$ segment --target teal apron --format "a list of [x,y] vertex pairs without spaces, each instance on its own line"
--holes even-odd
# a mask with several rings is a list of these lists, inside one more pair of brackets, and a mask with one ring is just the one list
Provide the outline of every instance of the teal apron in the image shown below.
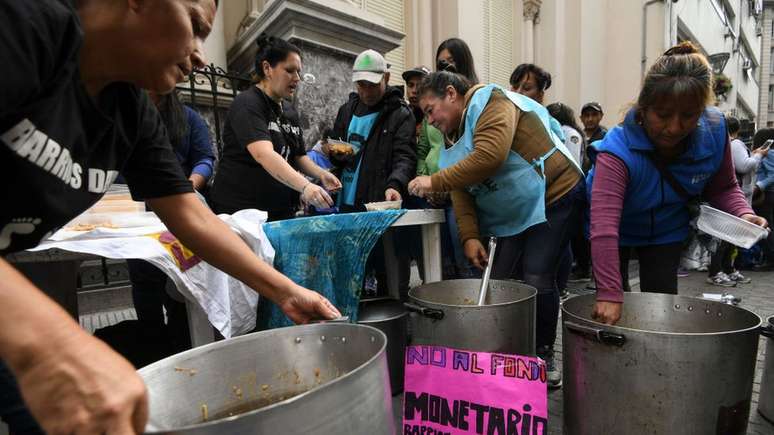
[[546,186],[544,170],[545,161],[557,151],[565,155],[574,165],[578,172],[582,173],[579,166],[563,143],[564,137],[559,124],[551,117],[543,106],[527,97],[503,89],[496,85],[488,85],[478,90],[472,97],[465,116],[464,133],[452,147],[442,150],[439,162],[441,169],[451,167],[468,156],[474,148],[474,136],[477,123],[494,90],[502,91],[522,112],[533,112],[538,116],[554,144],[553,148],[539,158],[529,162],[511,149],[507,158],[496,174],[477,184],[465,188],[475,199],[480,235],[485,236],[507,237],[519,234],[534,225],[545,222],[545,198]]

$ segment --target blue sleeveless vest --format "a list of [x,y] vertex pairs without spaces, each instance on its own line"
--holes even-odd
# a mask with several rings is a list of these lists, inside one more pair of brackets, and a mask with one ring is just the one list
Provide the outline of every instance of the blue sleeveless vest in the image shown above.
[[[672,243],[685,240],[689,234],[689,222],[690,218],[685,199],[681,197],[661,175],[647,155],[655,150],[644,130],[635,120],[635,110],[630,110],[622,124],[610,130],[603,139],[590,145],[588,154],[593,163],[599,153],[609,153],[621,159],[627,167],[629,179],[624,201],[619,233],[620,246],[640,246]],[[708,182],[718,171],[723,159],[728,138],[723,115],[715,107],[706,108],[700,119],[698,126],[689,138],[690,144],[686,152],[668,167],[674,177],[691,196],[699,196]],[[596,167],[592,167],[587,177],[587,194],[590,200]]]

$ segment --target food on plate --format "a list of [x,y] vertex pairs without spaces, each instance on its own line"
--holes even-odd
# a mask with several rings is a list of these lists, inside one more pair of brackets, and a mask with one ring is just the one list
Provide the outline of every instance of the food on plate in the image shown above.
[[94,224],[80,223],[76,224],[67,226],[63,229],[73,231],[91,231],[97,228],[110,228],[114,229],[119,227],[109,222],[104,222],[102,223],[92,223]]
[[350,156],[355,154],[354,149],[352,145],[344,142],[330,142],[330,149],[332,153],[342,155],[348,155]]
[[396,209],[400,209],[402,205],[402,200],[396,201],[389,201],[366,203],[365,207],[367,211],[387,210]]

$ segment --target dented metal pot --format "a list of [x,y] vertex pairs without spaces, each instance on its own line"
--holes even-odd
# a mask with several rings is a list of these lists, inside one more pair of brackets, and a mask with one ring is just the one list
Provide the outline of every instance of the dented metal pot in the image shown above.
[[683,296],[651,293],[625,293],[621,321],[615,326],[604,325],[590,319],[595,302],[595,295],[578,296],[564,302],[562,310],[563,333],[564,419],[564,433],[569,435],[624,434],[706,434],[745,435],[748,423],[761,320],[759,316],[747,310],[731,305]]

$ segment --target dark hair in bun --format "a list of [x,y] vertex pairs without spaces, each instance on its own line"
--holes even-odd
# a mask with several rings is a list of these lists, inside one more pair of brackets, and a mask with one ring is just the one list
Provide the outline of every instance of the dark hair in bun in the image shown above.
[[684,55],[700,53],[698,49],[694,44],[689,41],[684,41],[668,49],[663,55],[665,56]]
[[258,82],[265,78],[263,67],[263,62],[266,61],[271,67],[275,67],[280,62],[286,60],[290,53],[295,53],[301,56],[301,52],[299,48],[284,39],[275,37],[262,33],[256,40],[257,49],[255,57],[255,78]]
[[642,87],[637,102],[637,109],[642,110],[646,109],[661,101],[668,101],[688,98],[703,107],[712,104],[714,98],[713,85],[713,75],[710,64],[707,59],[693,43],[686,41],[671,47],[653,63],[644,79]]
[[552,81],[551,74],[535,64],[525,63],[517,66],[511,74],[509,82],[514,87],[518,86],[522,81],[527,79],[531,74],[534,78],[537,86],[540,91],[544,91],[550,88]]

